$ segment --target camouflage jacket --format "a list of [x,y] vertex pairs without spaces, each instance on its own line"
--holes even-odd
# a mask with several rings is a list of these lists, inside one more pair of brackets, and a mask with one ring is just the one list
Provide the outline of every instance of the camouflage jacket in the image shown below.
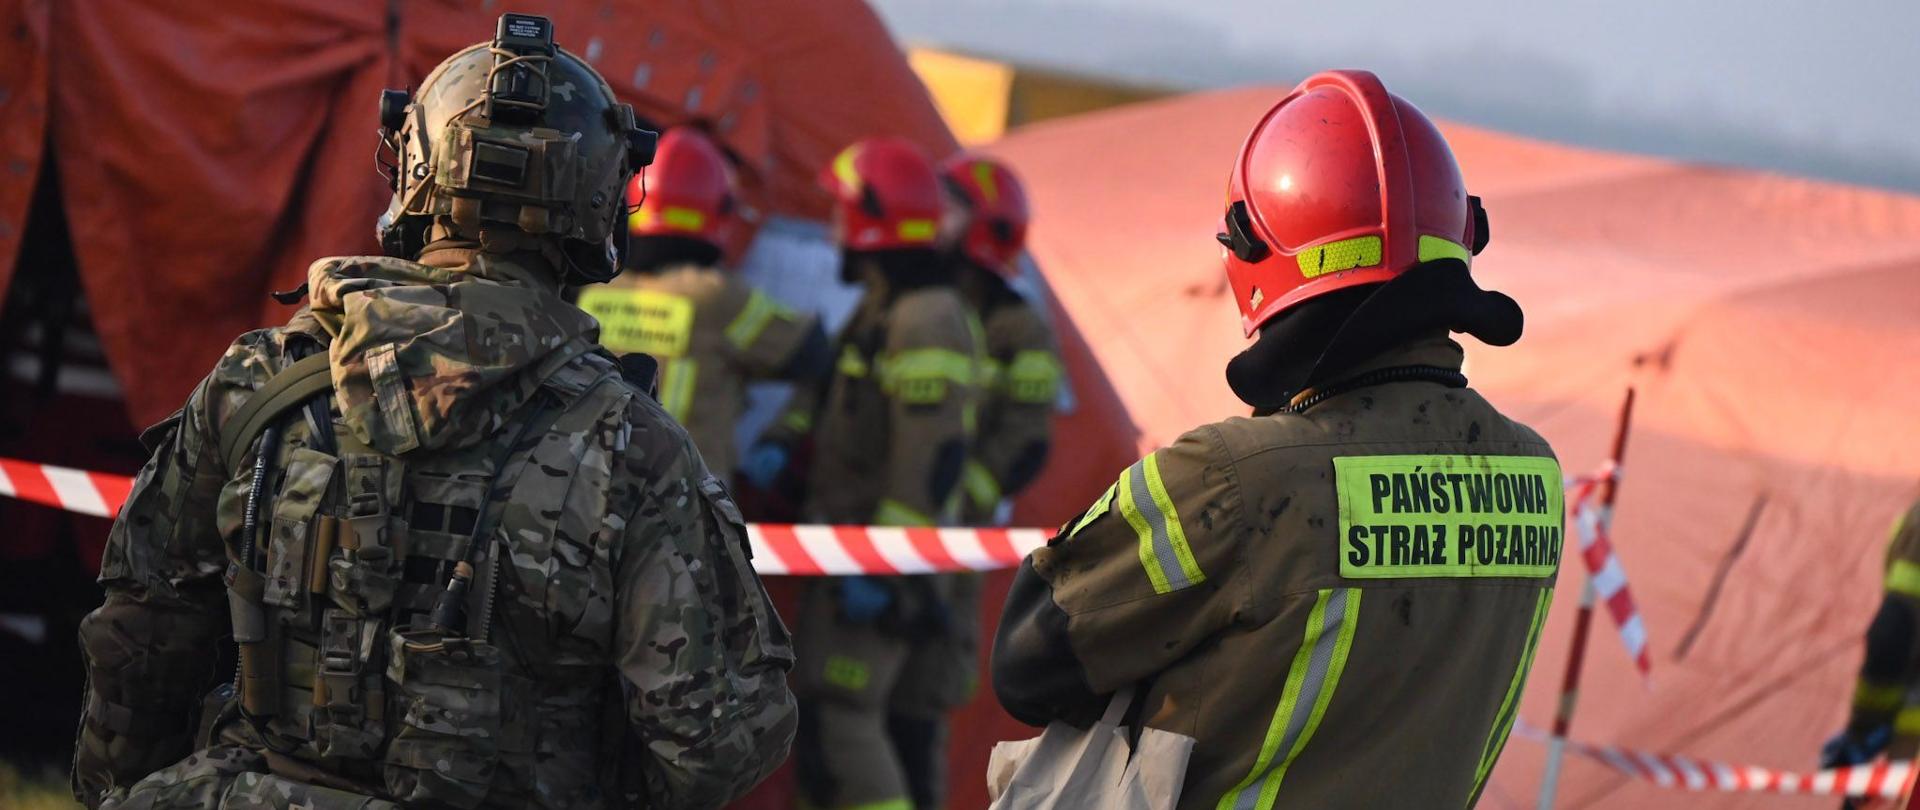
[[[597,348],[593,319],[561,300],[537,258],[441,248],[413,262],[377,257],[326,258],[310,268],[311,303],[284,326],[241,335],[179,412],[143,436],[153,451],[112,531],[100,575],[108,599],[82,623],[89,685],[74,767],[75,795],[83,801],[196,807],[195,758],[172,764],[197,749],[261,751],[274,774],[385,798],[422,799],[460,806],[598,807],[624,803],[652,807],[718,807],[750,788],[785,757],[797,716],[784,677],[793,662],[788,637],[751,566],[738,510],[677,425]],[[215,671],[210,650],[231,632],[224,576],[239,547],[255,452],[230,470],[216,448],[225,419],[308,345],[328,351],[334,388],[330,427],[296,409],[285,418],[257,538],[266,553],[264,596],[273,638],[283,639],[273,714],[250,724],[228,708],[218,723],[192,722],[203,693],[231,673]],[[445,576],[415,576],[415,562],[450,566],[458,533],[473,526],[476,545],[499,549],[487,625],[458,654],[465,669],[415,660],[394,628]],[[345,489],[394,504],[370,531],[328,511]],[[311,661],[326,656],[335,624],[347,628],[353,678],[328,687]],[[450,697],[453,713],[398,686],[409,679]],[[347,526],[336,543],[316,541],[328,520]],[[329,431],[339,436],[338,460],[326,452]]]

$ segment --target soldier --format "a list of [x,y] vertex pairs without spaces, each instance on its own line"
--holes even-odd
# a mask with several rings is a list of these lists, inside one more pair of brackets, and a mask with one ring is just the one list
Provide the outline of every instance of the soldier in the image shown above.
[[1910,760],[1920,753],[1920,701],[1916,701],[1916,653],[1920,651],[1920,501],[1916,501],[1895,522],[1886,553],[1883,599],[1865,634],[1866,651],[1853,697],[1848,725],[1824,745],[1821,758],[1822,768],[1858,765],[1869,762],[1884,752],[1893,760]]
[[1564,534],[1559,470],[1548,443],[1467,388],[1452,330],[1501,346],[1518,340],[1522,314],[1511,299],[1475,286],[1468,265],[1488,234],[1476,198],[1468,197],[1448,144],[1428,119],[1366,72],[1342,71],[1314,75],[1285,97],[1254,127],[1231,174],[1223,235],[1225,271],[1246,332],[1259,340],[1227,365],[1227,381],[1259,414],[1199,427],[1126,469],[1108,491],[1018,569],[995,644],[992,681],[1003,707],[1025,723],[1096,720],[1114,692],[1135,684],[1142,724],[1195,738],[1179,808],[1366,807],[1471,807],[1503,747],[1548,606]]
[[603,345],[617,353],[642,352],[659,360],[659,399],[665,410],[687,429],[712,472],[723,481],[730,481],[736,461],[733,436],[748,381],[755,379],[811,380],[824,375],[832,363],[827,339],[816,318],[795,312],[718,267],[737,219],[731,170],[720,150],[699,131],[683,127],[666,132],[646,177],[636,176],[627,191],[629,243],[624,263],[629,273],[610,284],[581,291],[579,306],[601,322]]
[[[957,510],[957,485],[967,457],[977,367],[975,327],[935,246],[943,202],[934,166],[915,146],[896,139],[875,137],[847,148],[822,175],[835,200],[833,234],[842,251],[842,278],[864,284],[863,296],[838,340],[836,369],[817,402],[806,517],[814,522],[913,526],[950,525]],[[889,706],[945,699],[925,691],[956,690],[965,686],[917,683],[902,677],[908,660],[951,632],[945,580],[932,577],[842,577],[813,583],[803,597],[796,690],[804,702],[796,761],[803,795],[814,807],[904,810],[910,802],[902,761],[925,762],[925,752],[895,750],[888,734]],[[912,737],[908,744],[927,745],[925,737]]]
[[[111,534],[100,577],[108,598],[81,627],[89,681],[73,776],[75,795],[89,806],[118,807],[718,807],[750,788],[784,758],[797,718],[784,677],[792,662],[788,637],[750,565],[737,509],[676,424],[595,345],[596,323],[559,297],[563,283],[603,282],[619,270],[613,248],[627,179],[651,159],[654,141],[587,63],[554,46],[547,18],[506,14],[494,40],[456,53],[428,75],[415,98],[390,90],[381,102],[382,138],[397,155],[393,202],[379,229],[388,256],[320,259],[309,268],[310,303],[283,326],[241,335],[180,411],[144,435],[153,452]],[[230,633],[238,644],[238,675],[193,711],[215,679],[216,644]]]

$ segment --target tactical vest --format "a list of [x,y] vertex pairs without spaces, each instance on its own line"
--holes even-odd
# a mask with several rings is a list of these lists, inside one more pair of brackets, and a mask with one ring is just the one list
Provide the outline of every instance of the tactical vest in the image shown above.
[[[333,413],[324,353],[302,360],[266,384],[232,419],[221,441],[231,471],[255,448],[255,482],[239,543],[229,547],[229,593],[240,656],[237,706],[279,765],[314,782],[413,803],[472,808],[485,802],[523,804],[534,784],[534,752],[596,762],[603,746],[591,731],[608,715],[623,717],[605,659],[545,654],[558,627],[586,637],[574,649],[591,649],[611,635],[611,619],[569,615],[561,591],[603,588],[593,567],[549,566],[531,594],[525,581],[515,581],[518,603],[510,618],[496,600],[523,555],[554,558],[563,538],[592,538],[602,516],[567,508],[580,494],[571,490],[586,453],[568,452],[573,468],[555,469],[538,445],[594,432],[595,425],[624,424],[634,389],[622,384],[619,367],[601,355],[567,353],[530,372],[544,379],[540,390],[488,440],[450,451],[389,456],[359,443]],[[536,639],[538,654],[515,649]],[[588,697],[556,702],[561,693]]]

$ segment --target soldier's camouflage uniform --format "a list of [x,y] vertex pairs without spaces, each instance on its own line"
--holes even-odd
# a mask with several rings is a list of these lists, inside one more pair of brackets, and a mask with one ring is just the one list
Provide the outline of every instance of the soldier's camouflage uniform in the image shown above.
[[[75,794],[92,807],[389,807],[397,804],[463,807],[718,807],[748,789],[784,758],[797,718],[784,675],[793,662],[787,635],[751,568],[738,510],[675,424],[596,347],[594,321],[557,297],[555,272],[537,256],[439,247],[415,262],[376,257],[324,259],[310,268],[312,302],[285,326],[242,335],[180,411],[144,436],[154,452],[113,528],[101,571],[108,598],[81,626],[89,680],[74,769]],[[330,426],[301,409],[287,413],[258,523],[265,564],[251,598],[266,610],[271,666],[255,669],[240,700],[212,701],[198,725],[193,718],[207,689],[233,674],[215,669],[217,642],[231,631],[224,575],[237,552],[255,457],[231,470],[215,448],[226,419],[307,346],[330,353],[335,395]],[[472,592],[469,638],[418,631],[466,537],[482,546]]]

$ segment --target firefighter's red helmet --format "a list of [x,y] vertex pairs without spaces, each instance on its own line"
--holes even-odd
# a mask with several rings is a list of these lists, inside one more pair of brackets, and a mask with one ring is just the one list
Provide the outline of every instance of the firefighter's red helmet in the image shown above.
[[724,248],[737,221],[733,171],[724,154],[711,140],[697,130],[681,127],[666,132],[659,141],[654,161],[644,174],[636,174],[628,186],[627,201],[634,208],[628,219],[628,231],[633,236],[680,236],[698,239]]
[[1485,221],[1476,198],[1469,197],[1451,149],[1433,123],[1412,104],[1388,92],[1376,76],[1366,71],[1327,71],[1308,78],[1270,109],[1251,131],[1233,168],[1220,243],[1228,278],[1248,336],[1289,307],[1333,291],[1388,280],[1421,262],[1450,257],[1469,262],[1485,241]]
[[943,206],[942,193],[933,163],[917,146],[896,137],[873,137],[856,142],[839,153],[821,173],[820,182],[833,198],[833,237],[838,244],[851,250],[868,251],[934,247]]
[[1011,169],[994,159],[972,154],[961,154],[947,161],[942,168],[943,179],[965,209],[961,214],[961,226],[956,237],[956,248],[973,263],[1009,278],[1017,275],[1017,260],[1024,247],[1031,214],[1024,188]]

